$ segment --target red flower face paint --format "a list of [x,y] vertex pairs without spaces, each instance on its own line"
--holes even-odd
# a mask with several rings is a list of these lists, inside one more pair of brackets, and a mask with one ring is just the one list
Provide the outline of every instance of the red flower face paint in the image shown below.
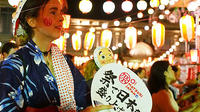
[[46,16],[43,20],[44,25],[49,26],[53,25],[52,24],[52,19],[50,18],[46,18]]

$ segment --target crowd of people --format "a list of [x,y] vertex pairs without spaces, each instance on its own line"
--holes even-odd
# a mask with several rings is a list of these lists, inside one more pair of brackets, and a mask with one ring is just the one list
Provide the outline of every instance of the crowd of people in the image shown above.
[[[51,42],[59,37],[62,32],[62,25],[63,19],[62,14],[68,9],[67,2],[60,0],[27,0],[22,2],[21,9],[16,10],[19,15],[15,14],[19,17],[14,17],[18,23],[24,30],[28,36],[26,45],[19,48],[17,44],[9,42],[4,44],[1,50],[2,58],[0,65],[0,111],[3,112],[13,111],[36,112],[51,112],[66,111],[73,112],[77,111],[88,112],[93,112],[114,108],[110,105],[100,105],[95,107],[91,106],[90,93],[90,88],[94,74],[98,71],[98,67],[93,59],[89,61],[83,66],[82,73],[76,68],[68,55],[63,55],[57,46]],[[200,76],[198,72],[196,80],[184,83],[180,81],[180,67],[170,65],[168,61],[156,61],[151,67],[149,74],[148,75],[144,67],[133,71],[143,80],[152,96],[153,105],[152,108],[152,112],[196,112],[200,111],[200,92],[199,88]]]

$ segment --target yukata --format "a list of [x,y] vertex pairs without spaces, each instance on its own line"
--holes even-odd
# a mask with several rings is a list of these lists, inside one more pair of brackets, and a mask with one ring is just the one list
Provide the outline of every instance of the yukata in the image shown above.
[[[59,106],[60,104],[59,93],[57,85],[56,80],[50,70],[47,66],[44,60],[42,53],[35,43],[31,39],[24,47],[20,49],[10,56],[1,64],[0,69],[0,112],[14,112],[21,111],[22,108],[29,106],[35,108],[41,108],[53,105]],[[73,64],[70,59],[66,56],[64,56],[69,66],[73,76],[74,86],[74,95],[76,103],[76,109],[78,110],[83,109],[90,105],[91,105],[90,94],[89,89],[86,83],[84,78],[79,71]]]

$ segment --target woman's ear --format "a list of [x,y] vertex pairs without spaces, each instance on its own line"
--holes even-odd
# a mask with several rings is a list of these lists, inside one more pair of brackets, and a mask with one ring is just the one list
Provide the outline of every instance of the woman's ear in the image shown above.
[[27,18],[26,20],[30,27],[31,26],[32,28],[36,27],[36,19],[34,18]]

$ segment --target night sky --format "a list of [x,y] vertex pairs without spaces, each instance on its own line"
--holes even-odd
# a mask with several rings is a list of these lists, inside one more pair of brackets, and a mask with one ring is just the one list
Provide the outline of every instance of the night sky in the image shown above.
[[[79,2],[82,0],[68,0],[69,8],[69,13],[71,14],[72,18],[79,18],[90,19],[94,19],[111,20],[117,19],[121,20],[125,20],[123,19],[128,15],[130,15],[134,21],[134,19],[137,19],[137,11],[138,13],[137,7],[136,5],[139,0],[131,0],[133,4],[133,8],[131,12],[126,13],[121,9],[121,5],[124,0],[112,0],[115,4],[115,10],[114,12],[110,14],[106,14],[103,10],[103,3],[107,0],[89,0],[92,2],[93,6],[92,11],[87,14],[82,14],[82,13],[79,9]],[[144,18],[148,18],[148,14],[146,9],[144,12],[143,10],[144,16]],[[149,8],[149,1],[151,0],[146,0],[148,5]]]

